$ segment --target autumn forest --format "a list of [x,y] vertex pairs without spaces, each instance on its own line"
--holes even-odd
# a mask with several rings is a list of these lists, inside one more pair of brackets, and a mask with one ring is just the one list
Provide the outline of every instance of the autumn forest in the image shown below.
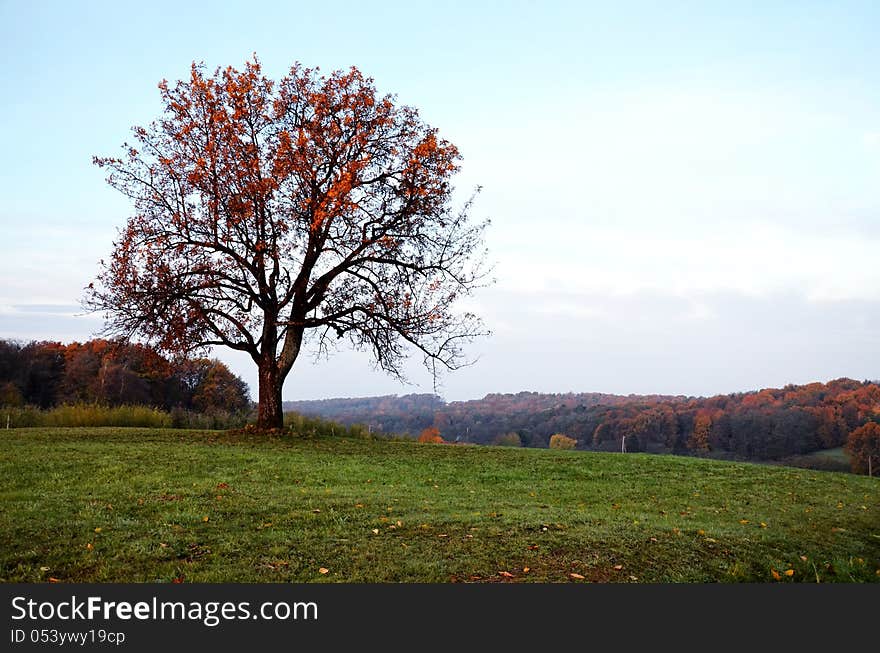
[[10,340],[0,340],[0,406],[15,407],[29,405],[45,409],[61,404],[93,403],[109,406],[140,404],[166,410],[239,413],[250,411],[250,402],[248,386],[219,360],[203,358],[169,360],[150,346],[117,340],[96,339],[82,343],[34,342],[24,344]]
[[426,428],[436,428],[445,441],[535,447],[547,447],[553,434],[563,434],[576,440],[578,449],[593,450],[685,454],[754,461],[775,460],[845,445],[850,434],[867,424],[880,421],[880,386],[875,382],[845,379],[710,397],[615,395],[595,393],[543,394],[525,391],[517,394],[489,394],[482,399],[447,403],[435,395],[415,395],[315,401],[286,402],[285,408],[349,423],[365,423],[379,431],[417,435]]

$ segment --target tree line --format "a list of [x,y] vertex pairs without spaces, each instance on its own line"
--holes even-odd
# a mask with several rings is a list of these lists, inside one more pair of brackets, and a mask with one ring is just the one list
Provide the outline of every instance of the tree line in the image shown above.
[[288,402],[285,407],[305,414],[318,415],[346,423],[364,422],[377,431],[417,435],[426,428],[436,428],[445,441],[547,447],[552,436],[559,433],[575,440],[577,448],[589,450],[689,454],[748,460],[771,460],[842,446],[853,431],[870,422],[880,422],[880,386],[876,382],[846,379],[708,397],[609,395],[594,393],[546,394],[529,392],[487,395],[484,399],[446,403],[434,395],[415,395],[348,400],[338,399],[315,402]]
[[45,409],[63,404],[94,403],[110,406],[131,405],[149,405],[165,410],[182,409],[204,413],[217,412],[240,413],[250,411],[251,403],[248,385],[219,360],[206,358],[168,360],[150,346],[119,340],[94,339],[83,343],[75,342],[69,344],[47,341],[23,343],[11,340],[0,340],[0,405],[11,406],[30,405]]

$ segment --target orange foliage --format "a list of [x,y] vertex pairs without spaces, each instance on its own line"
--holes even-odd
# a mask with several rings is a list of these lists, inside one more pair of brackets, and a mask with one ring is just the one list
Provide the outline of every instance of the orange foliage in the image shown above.
[[423,430],[418,438],[418,442],[423,443],[445,443],[444,439],[441,437],[439,429],[435,427],[428,427]]
[[873,422],[869,422],[852,431],[847,440],[846,448],[851,457],[852,470],[857,473],[875,475],[880,473],[880,428],[880,424]]
[[688,442],[688,448],[696,452],[705,452],[710,449],[709,442],[709,437],[711,432],[712,422],[711,415],[707,412],[702,410],[697,412],[694,423],[694,430]]
[[135,211],[114,246],[112,259],[88,291],[87,306],[109,316],[108,332],[139,335],[168,353],[178,354],[211,346],[225,346],[248,354],[259,368],[259,423],[264,427],[282,426],[280,387],[298,356],[307,332],[316,333],[319,349],[325,352],[331,339],[347,337],[358,347],[371,348],[381,368],[399,375],[406,343],[419,348],[431,370],[460,364],[459,343],[481,331],[477,317],[452,311],[452,303],[481,279],[482,225],[468,223],[467,208],[452,207],[452,175],[458,170],[459,150],[421,120],[415,108],[396,104],[391,95],[379,96],[372,80],[353,67],[325,75],[296,63],[279,81],[266,78],[256,56],[240,70],[229,67],[212,72],[193,62],[187,80],[158,84],[165,114],[147,127],[134,128],[135,146],[124,144],[121,157],[95,157],[94,162],[109,171],[108,182],[135,203]]

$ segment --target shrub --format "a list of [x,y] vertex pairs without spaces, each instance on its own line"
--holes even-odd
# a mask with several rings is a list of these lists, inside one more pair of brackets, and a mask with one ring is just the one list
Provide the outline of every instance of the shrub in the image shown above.
[[577,440],[562,434],[555,434],[550,437],[549,444],[549,448],[554,449],[574,449],[577,444]]
[[499,446],[522,447],[522,441],[520,435],[514,431],[506,434],[498,435],[494,440],[494,444]]
[[291,435],[309,437],[331,437],[335,436],[368,439],[373,437],[367,427],[361,424],[345,425],[317,417],[306,416],[295,412],[285,412],[284,417],[284,425]]
[[440,430],[435,427],[428,427],[423,430],[418,438],[418,442],[423,443],[443,443],[444,441],[440,434]]
[[130,405],[110,406],[94,403],[79,403],[77,404],[66,404],[47,409],[41,409],[34,406],[12,407],[3,408],[0,412],[0,421],[5,428],[7,417],[10,428],[31,427],[100,427],[104,426],[127,427],[206,429],[220,430],[243,426],[247,420],[247,414],[216,411],[200,413],[177,408],[170,412],[146,405]]

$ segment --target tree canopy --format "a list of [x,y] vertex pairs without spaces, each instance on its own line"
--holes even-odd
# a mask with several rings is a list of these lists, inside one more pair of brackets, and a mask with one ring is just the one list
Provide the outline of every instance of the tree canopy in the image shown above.
[[474,222],[468,217],[472,199],[454,207],[452,178],[459,168],[459,150],[421,120],[417,110],[377,93],[374,83],[354,68],[325,75],[296,63],[278,82],[266,78],[256,57],[240,71],[230,67],[208,74],[203,65],[192,64],[189,80],[159,84],[165,114],[147,127],[134,127],[134,144],[125,143],[122,157],[95,157],[95,163],[109,171],[108,182],[133,201],[134,210],[85,301],[90,309],[106,313],[108,334],[142,337],[167,352],[182,353],[217,344],[248,353],[259,369],[259,425],[281,426],[281,386],[308,339],[322,353],[340,338],[371,352],[379,368],[402,377],[402,361],[415,349],[434,374],[466,363],[461,345],[484,331],[478,316],[456,310],[455,303],[485,280],[483,233],[487,222]]

